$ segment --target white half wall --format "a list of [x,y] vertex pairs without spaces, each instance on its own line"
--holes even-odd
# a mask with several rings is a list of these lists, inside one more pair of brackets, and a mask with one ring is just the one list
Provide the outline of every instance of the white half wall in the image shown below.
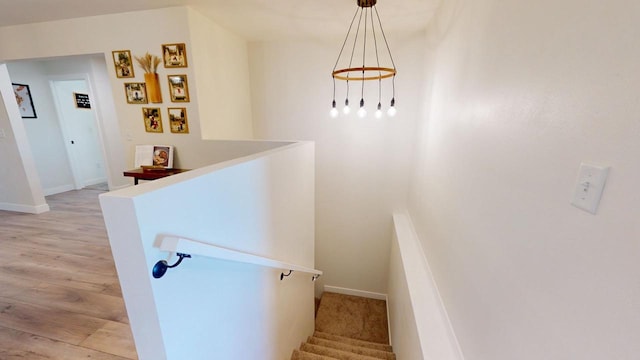
[[388,304],[391,341],[398,359],[449,360],[460,360],[464,359],[440,296],[437,285],[434,280],[410,218],[407,213],[397,213],[393,215],[394,231],[390,251],[390,259]]
[[154,246],[162,234],[181,236],[314,269],[314,145],[310,143],[296,143],[101,195],[100,199],[112,249],[139,357],[145,359],[197,360],[210,358],[282,360],[289,357],[293,348],[297,347],[314,330],[314,285],[310,275],[296,272],[281,282],[279,270],[195,256],[159,279],[152,278],[151,269],[157,261],[170,257]]

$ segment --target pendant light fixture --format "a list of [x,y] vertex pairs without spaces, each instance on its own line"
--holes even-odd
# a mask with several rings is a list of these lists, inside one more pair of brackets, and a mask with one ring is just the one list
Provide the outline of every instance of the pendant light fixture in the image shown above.
[[[333,84],[333,99],[330,113],[331,117],[337,117],[339,113],[336,107],[336,80],[342,80],[346,82],[346,94],[343,111],[344,115],[350,113],[349,100],[349,87],[351,81],[361,82],[358,116],[365,117],[367,113],[365,108],[364,89],[366,81],[378,81],[378,102],[374,116],[379,119],[382,115],[382,80],[391,78],[392,96],[387,112],[387,116],[394,116],[396,112],[395,105],[395,81],[396,69],[376,6],[377,0],[356,0],[358,7],[353,17],[332,72]],[[382,52],[383,58],[380,57],[378,42],[382,43],[383,40],[386,50],[386,55]],[[347,43],[351,44],[350,56],[343,55]],[[386,62],[391,64],[386,66],[381,66],[381,62]],[[362,50],[361,58],[359,55]],[[346,66],[340,68],[337,66]]]

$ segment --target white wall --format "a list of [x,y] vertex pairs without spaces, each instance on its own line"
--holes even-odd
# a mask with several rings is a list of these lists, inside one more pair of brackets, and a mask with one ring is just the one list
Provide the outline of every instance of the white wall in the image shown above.
[[[640,180],[639,99],[640,70],[637,66],[640,4],[626,1],[539,1],[535,2],[482,0],[447,2],[430,30],[429,54],[437,54],[424,82],[433,86],[425,103],[409,200],[411,214],[464,353],[467,360],[610,359],[636,359],[640,350],[640,289],[638,285],[640,237],[637,184]],[[597,215],[592,215],[569,205],[580,161],[589,161],[612,166]]]
[[[17,60],[41,58],[51,58],[71,55],[102,54],[107,72],[99,75],[102,65],[94,60],[90,62],[93,73],[93,88],[100,100],[101,133],[108,139],[105,145],[105,152],[108,156],[110,186],[115,189],[133,182],[122,176],[122,171],[132,167],[135,144],[175,144],[178,154],[182,151],[198,156],[193,162],[200,163],[207,160],[210,154],[197,153],[203,135],[201,123],[210,121],[216,125],[206,125],[206,138],[229,138],[220,131],[228,128],[220,124],[221,119],[245,123],[250,116],[248,91],[238,77],[215,76],[219,71],[210,72],[210,67],[227,68],[243,50],[244,42],[202,19],[191,9],[184,7],[174,7],[161,9],[5,27],[0,27],[0,60]],[[166,69],[161,65],[158,70],[163,100],[163,104],[149,104],[144,106],[161,108],[165,132],[161,134],[145,132],[141,110],[143,105],[127,104],[124,94],[124,82],[143,82],[143,71],[136,65],[134,69],[135,78],[116,78],[112,57],[112,50],[129,49],[134,57],[143,55],[148,51],[159,56],[162,44],[173,43],[185,43],[189,60],[196,45],[191,43],[192,33],[196,42],[201,45],[204,38],[211,38],[233,47],[232,53],[211,55],[216,45],[196,53],[189,67]],[[168,74],[186,74],[192,90],[189,103],[171,103],[168,91],[167,78]],[[172,134],[169,129],[167,107],[187,107],[190,134]],[[207,109],[222,109],[223,113],[204,114],[200,116],[200,107]],[[233,74],[246,75],[246,67],[243,74],[240,58]],[[138,24],[141,20],[154,26],[129,26],[125,24]],[[220,89],[230,89],[223,98],[219,98]],[[237,145],[242,148],[247,144],[227,143],[230,147]],[[195,67],[201,70],[203,75],[196,77]],[[190,19],[194,19],[194,31],[190,27]],[[215,92],[207,85],[215,82]],[[213,31],[204,34],[199,31]],[[222,107],[218,101],[226,103]],[[106,85],[110,90],[103,90]]]
[[210,359],[214,353],[216,358],[281,360],[289,357],[292,350],[314,331],[313,283],[309,274],[295,273],[284,281],[279,280],[280,270],[271,269],[195,256],[168,272],[162,279],[152,279],[151,272],[154,263],[169,256],[153,246],[162,234],[173,234],[314,269],[314,146],[310,143],[297,143],[275,149],[101,195],[101,204],[139,357],[143,359]]
[[[391,215],[394,209],[403,207],[410,162],[415,119],[419,108],[419,99],[416,94],[421,93],[423,34],[407,34],[389,39],[398,71],[396,90],[398,114],[394,119],[375,120],[372,116],[377,103],[376,82],[367,83],[367,89],[371,90],[369,118],[359,119],[354,112],[348,117],[329,118],[332,98],[332,84],[331,73],[342,39],[311,39],[305,42],[263,42],[250,44],[250,59],[254,129],[257,138],[312,140],[316,142],[316,225],[316,265],[326,273],[320,280],[320,284],[381,293],[386,293],[389,242],[391,231]],[[336,101],[344,102],[344,83],[340,83]],[[383,101],[388,104],[390,87],[386,84],[384,90]],[[359,102],[355,95],[350,98],[352,104]],[[360,93],[353,87],[351,94]]]
[[31,152],[28,146],[28,141],[9,75],[6,64],[0,64],[0,155],[0,168],[4,169],[0,173],[0,209],[4,210],[37,213],[47,212],[49,208],[45,201]]
[[43,192],[47,195],[70,190],[74,188],[73,178],[58,117],[49,84],[48,72],[44,63],[37,61],[15,62],[7,64],[12,82],[29,85],[37,117],[33,119],[22,119],[33,158],[42,187]]
[[191,51],[192,63],[199,77],[192,84],[202,100],[199,104],[199,111],[203,116],[201,127],[202,137],[206,139],[253,139],[253,130],[250,91],[248,52],[246,41],[224,29],[194,10],[189,9],[188,18],[192,48]]

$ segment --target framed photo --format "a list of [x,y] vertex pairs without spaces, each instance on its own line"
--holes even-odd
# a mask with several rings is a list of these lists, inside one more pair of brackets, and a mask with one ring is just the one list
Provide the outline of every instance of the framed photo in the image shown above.
[[148,103],[145,83],[125,83],[124,86],[127,102],[127,103],[132,104],[144,104]]
[[29,86],[25,84],[19,84],[13,83],[13,88],[16,99],[20,112],[22,118],[37,118],[32,98],[30,91]]
[[131,54],[129,50],[115,50],[117,51],[112,51],[112,54],[117,78],[134,78],[134,72]]
[[162,51],[164,63],[164,68],[170,68],[187,67],[187,59],[186,48],[184,43],[179,43],[175,44],[162,44]]
[[172,102],[190,102],[189,97],[187,81],[187,75],[168,75],[169,88]]
[[159,133],[163,133],[162,122],[160,108],[151,108],[143,107],[142,110],[144,123],[146,132]]
[[168,111],[170,127],[172,133],[189,133],[187,114],[186,108],[182,107],[176,108],[168,108]]
[[153,155],[152,162],[153,166],[160,166],[168,169],[173,167],[173,146],[159,145],[153,145]]

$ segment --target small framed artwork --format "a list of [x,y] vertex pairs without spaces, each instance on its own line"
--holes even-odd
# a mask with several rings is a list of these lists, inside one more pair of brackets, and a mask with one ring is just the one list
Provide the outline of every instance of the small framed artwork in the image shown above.
[[170,68],[187,67],[187,59],[186,48],[184,43],[179,43],[175,44],[162,44],[162,51],[164,63],[164,68]]
[[19,84],[13,83],[13,88],[16,99],[20,112],[22,118],[37,118],[32,98],[30,91],[29,86],[25,84]]
[[171,98],[171,102],[190,102],[189,97],[187,81],[187,75],[168,75],[168,79]]
[[112,51],[112,54],[117,78],[134,78],[134,72],[131,54],[129,50],[115,50],[117,51]]
[[168,108],[168,111],[170,127],[172,133],[189,133],[187,114],[186,108],[182,107],[177,108]]
[[146,91],[146,87],[145,83],[125,83],[124,86],[127,102],[127,103],[132,104],[144,104],[148,103]]
[[74,97],[74,101],[76,105],[76,108],[83,109],[91,109],[90,100],[89,101],[89,96],[88,94],[76,93],[74,91],[73,95]]
[[143,107],[142,110],[144,123],[146,132],[159,133],[163,133],[163,130],[161,117],[160,108],[149,108]]

